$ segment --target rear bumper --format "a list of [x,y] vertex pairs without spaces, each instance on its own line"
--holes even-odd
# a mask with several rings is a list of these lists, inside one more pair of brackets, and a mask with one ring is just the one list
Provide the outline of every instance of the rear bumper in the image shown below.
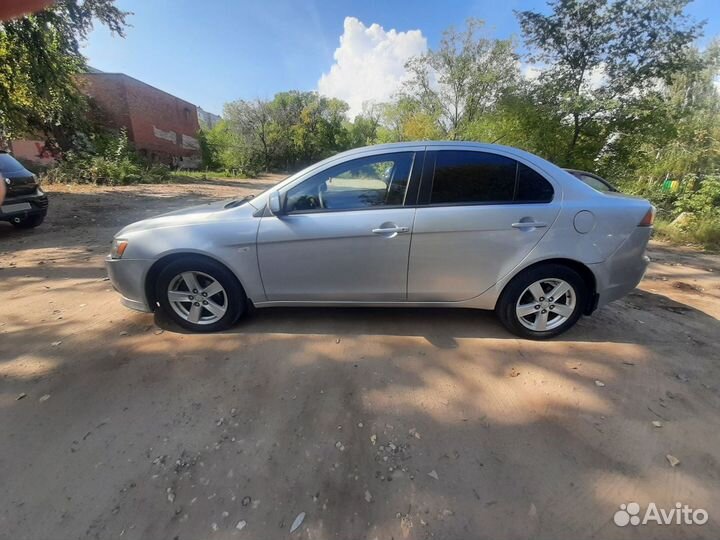
[[[5,198],[0,209],[0,221],[11,221],[17,218],[22,219],[26,217],[41,214],[46,214],[48,207],[48,198],[40,189],[36,193],[28,195],[18,196],[10,196]],[[31,209],[18,210],[16,211],[7,211],[10,206],[24,203],[29,204]]]
[[649,264],[650,260],[645,253],[648,242],[652,233],[652,227],[638,227],[608,259],[601,263],[590,265],[596,277],[598,298],[597,307],[601,307],[606,304],[624,296],[635,288],[642,279]]
[[113,259],[108,256],[105,261],[105,263],[109,278],[114,288],[122,296],[121,300],[122,304],[129,308],[140,311],[147,312],[152,312],[153,310],[147,301],[145,288],[145,284],[147,273],[153,262],[149,260],[127,259]]

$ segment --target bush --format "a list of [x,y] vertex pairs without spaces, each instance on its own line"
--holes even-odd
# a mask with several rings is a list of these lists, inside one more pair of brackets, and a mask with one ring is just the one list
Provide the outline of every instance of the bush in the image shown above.
[[670,221],[662,219],[656,220],[655,225],[655,234],[659,237],[663,239],[682,244],[690,244],[703,246],[712,250],[720,250],[720,219],[710,219],[697,221],[695,217],[693,219],[693,226],[680,228],[672,225]]
[[[622,186],[622,190],[645,197],[658,208],[658,216],[655,226],[657,235],[666,239],[680,243],[697,244],[714,249],[720,248],[720,176],[716,174],[701,176],[686,174],[681,179],[680,187],[677,191],[663,190],[662,183],[637,182]],[[674,221],[680,214],[685,214],[680,223]]]
[[95,152],[67,152],[57,165],[47,170],[42,179],[50,183],[78,183],[114,185],[120,185],[136,183],[156,183],[168,181],[170,177],[170,170],[166,165],[145,163],[136,153],[128,140],[126,132],[122,130],[118,136],[100,136],[95,141]]
[[713,219],[720,218],[720,176],[706,176],[701,180],[691,179],[693,187],[697,187],[697,189],[687,189],[679,196],[674,205],[675,212],[678,214],[682,212],[692,212],[695,216]]

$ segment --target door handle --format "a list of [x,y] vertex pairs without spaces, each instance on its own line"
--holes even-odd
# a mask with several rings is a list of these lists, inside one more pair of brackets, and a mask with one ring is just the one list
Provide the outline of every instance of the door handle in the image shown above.
[[372,229],[373,234],[386,234],[401,233],[405,233],[409,232],[409,227],[399,227],[395,227],[379,228]]
[[532,228],[544,228],[548,226],[547,223],[541,222],[518,222],[516,223],[512,223],[512,227],[517,229]]

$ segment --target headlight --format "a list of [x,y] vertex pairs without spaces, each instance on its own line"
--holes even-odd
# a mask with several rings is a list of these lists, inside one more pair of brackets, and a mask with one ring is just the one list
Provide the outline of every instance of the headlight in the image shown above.
[[114,239],[113,242],[111,252],[110,254],[112,259],[120,259],[126,249],[128,244],[128,240],[118,239]]

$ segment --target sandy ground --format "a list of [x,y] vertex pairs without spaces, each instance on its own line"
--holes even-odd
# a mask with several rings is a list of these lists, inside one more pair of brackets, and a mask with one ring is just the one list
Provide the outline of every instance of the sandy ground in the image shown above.
[[[126,311],[104,277],[103,260],[113,233],[128,222],[186,205],[240,195],[271,185],[277,178],[158,186],[99,188],[50,186],[51,215],[36,231],[17,231],[0,223],[0,511],[0,538],[32,540],[86,538],[172,539],[279,538],[337,539],[602,538],[718,538],[720,531],[720,257],[653,245],[651,270],[637,291],[586,319],[559,339],[543,343],[515,340],[488,313],[462,310],[280,309],[259,311],[228,332],[215,335],[183,335],[151,315]],[[617,527],[612,519],[620,504],[633,501],[670,510],[677,501],[708,511],[707,525]],[[304,511],[304,522],[291,534],[292,522]],[[667,453],[681,461],[671,468]]]

